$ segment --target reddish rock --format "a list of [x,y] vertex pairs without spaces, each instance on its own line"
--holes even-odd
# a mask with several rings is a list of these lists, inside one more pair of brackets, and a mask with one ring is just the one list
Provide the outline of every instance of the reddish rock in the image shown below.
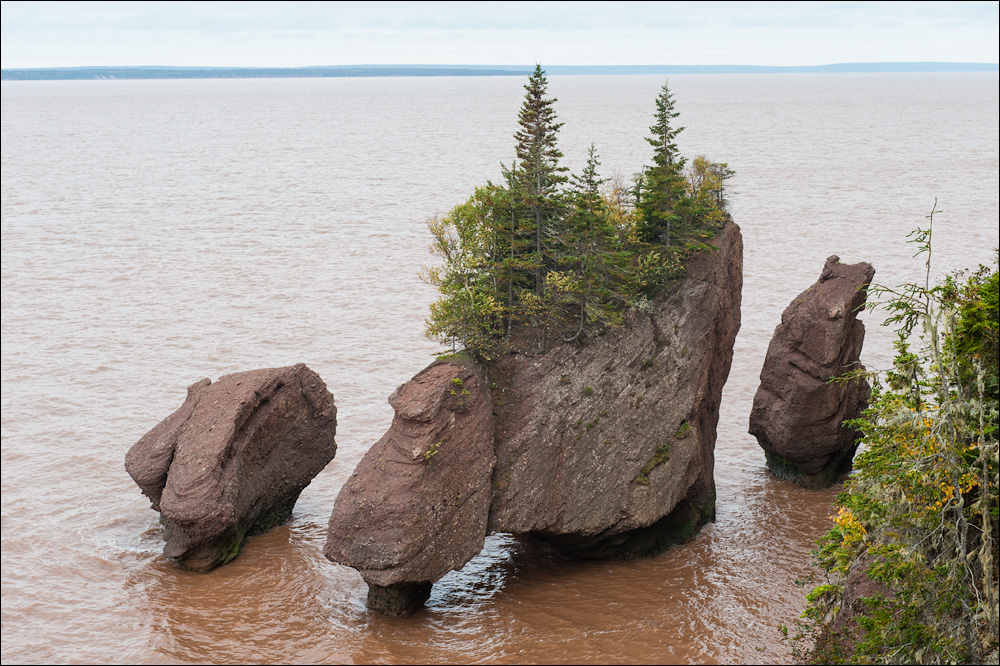
[[592,339],[584,345],[557,344],[541,355],[512,354],[490,371],[496,384],[496,458],[488,531],[537,535],[576,555],[587,557],[636,557],[657,555],[674,543],[691,539],[701,525],[715,518],[714,449],[722,390],[730,369],[735,338],[739,328],[742,279],[742,240],[739,227],[730,221],[711,241],[719,249],[699,255],[688,263],[686,275],[645,310],[629,310],[624,326]]
[[231,560],[238,554],[247,536],[261,533],[287,520],[300,493],[335,455],[336,406],[322,379],[303,364],[294,366],[229,374],[212,383],[207,378],[189,387],[187,399],[182,406],[143,437],[128,452],[125,463],[128,472],[161,515],[165,528],[165,555],[193,570],[208,570]]
[[490,395],[483,369],[471,360],[437,361],[394,392],[389,400],[396,413],[388,432],[368,451],[338,495],[330,520],[325,554],[331,561],[356,568],[369,585],[369,607],[389,615],[406,616],[425,601],[433,583],[452,569],[458,569],[480,552],[484,543],[490,498],[490,477],[494,464],[492,438],[494,429]]
[[855,317],[865,303],[867,290],[875,271],[869,263],[841,264],[838,256],[831,256],[826,262],[819,280],[795,299],[785,310],[769,345],[761,373],[761,383],[755,396],[750,417],[750,434],[756,436],[767,457],[769,468],[778,476],[808,487],[825,487],[835,482],[850,469],[860,433],[843,425],[844,420],[858,418],[867,404],[871,386],[862,377],[846,383],[829,381],[851,370],[864,370],[859,360],[864,338],[864,324]]
[[390,401],[397,412],[389,432],[370,449],[338,497],[330,520],[326,552],[328,559],[358,569],[369,586],[368,607],[390,615],[407,615],[427,599],[433,582],[478,554],[488,531],[537,535],[572,553],[586,557],[635,557],[659,554],[674,543],[691,539],[702,524],[715,518],[714,447],[722,389],[729,372],[736,333],[739,328],[742,279],[742,241],[739,228],[730,222],[715,236],[716,251],[703,253],[689,261],[686,275],[646,308],[629,311],[625,325],[589,340],[585,345],[557,344],[541,355],[512,354],[488,369],[490,389],[482,368],[473,362],[436,362],[394,393]]

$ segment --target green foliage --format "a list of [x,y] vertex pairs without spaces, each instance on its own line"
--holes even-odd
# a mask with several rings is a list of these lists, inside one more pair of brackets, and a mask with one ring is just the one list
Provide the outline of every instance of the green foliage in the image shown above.
[[650,482],[648,475],[658,466],[670,458],[671,443],[664,443],[657,446],[656,451],[639,472],[634,480],[637,485],[648,485]]
[[438,441],[431,444],[428,449],[423,455],[424,462],[429,464],[434,457],[439,453],[442,441]]
[[[726,220],[724,182],[733,172],[700,156],[687,177],[684,172],[685,159],[678,154],[674,138],[682,128],[673,129],[673,99],[666,86],[657,101],[656,124],[651,128],[654,166],[646,169],[635,191],[600,177],[597,150],[591,145],[582,174],[566,177],[556,139],[562,123],[557,122],[552,99],[546,97],[547,81],[539,65],[528,80],[515,138],[516,161],[503,169],[504,183],[478,187],[468,201],[453,208],[447,216],[428,222],[433,239],[431,250],[442,264],[425,270],[424,277],[438,288],[441,297],[432,305],[426,334],[451,345],[453,351],[461,345],[480,360],[493,361],[513,350],[525,352],[544,351],[551,341],[580,342],[622,323],[629,308],[647,312],[651,301],[673,280],[684,275],[684,262],[696,253],[712,250],[711,236]],[[675,229],[660,243],[660,228],[676,217]]]
[[[814,553],[818,565],[836,582],[811,591],[798,634],[820,637],[809,660],[819,663],[980,663],[983,653],[997,642],[998,602],[995,553],[998,495],[997,399],[996,394],[997,268],[982,268],[964,281],[955,276],[934,287],[928,283],[934,208],[927,229],[919,229],[911,237],[927,260],[925,285],[908,284],[895,288],[874,285],[868,292],[882,298],[880,305],[890,313],[887,323],[898,326],[894,367],[883,377],[873,373],[873,392],[868,410],[853,424],[863,432],[864,451],[855,460],[856,471],[835,503],[839,512]],[[831,638],[829,626],[843,598],[842,581],[854,570],[864,571],[881,591],[862,598],[851,607],[857,625],[853,640]]]

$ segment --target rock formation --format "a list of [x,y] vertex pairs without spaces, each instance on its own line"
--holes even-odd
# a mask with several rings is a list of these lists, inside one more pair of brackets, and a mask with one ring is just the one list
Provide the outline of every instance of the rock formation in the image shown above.
[[[368,453],[335,502],[326,551],[329,559],[358,568],[370,586],[369,606],[393,614],[407,613],[427,599],[431,584],[450,569],[460,567],[481,549],[485,533],[511,532],[538,536],[569,552],[586,557],[638,557],[659,554],[675,543],[690,539],[701,525],[715,518],[714,447],[722,389],[729,372],[736,333],[739,329],[742,279],[742,240],[738,226],[729,222],[714,238],[717,251],[701,254],[688,262],[685,276],[645,309],[628,311],[625,325],[589,340],[585,345],[555,344],[544,354],[512,354],[488,368],[489,392],[484,391],[483,369],[473,362],[433,364],[392,396],[396,416],[389,432]],[[469,394],[464,414],[451,406],[450,383],[457,372]]]
[[128,452],[125,464],[128,472],[161,515],[165,528],[165,555],[189,569],[205,571],[227,562],[237,556],[247,536],[260,533],[287,520],[300,493],[335,455],[336,406],[322,379],[303,364],[283,368],[253,370],[224,376],[214,383],[206,378],[190,386],[184,404],[138,441]]
[[325,554],[332,561],[356,568],[369,586],[369,606],[388,615],[406,616],[427,599],[432,583],[452,569],[458,569],[480,552],[484,543],[490,499],[490,477],[494,464],[491,398],[483,369],[470,360],[437,361],[396,390],[389,398],[396,414],[388,432],[367,452],[337,498],[330,522]]
[[847,382],[829,382],[849,371],[864,369],[859,360],[864,337],[864,324],[855,317],[866,301],[867,287],[875,272],[870,263],[840,264],[838,256],[831,256],[826,262],[819,280],[793,300],[785,310],[769,345],[761,373],[761,383],[755,396],[750,417],[750,430],[764,450],[769,468],[778,476],[808,487],[829,486],[850,469],[859,433],[842,425],[845,420],[858,417],[866,406],[871,389],[863,377]]
[[582,346],[556,345],[540,356],[511,355],[494,369],[497,385],[496,465],[489,525],[490,532],[533,533],[574,554],[587,557],[639,557],[659,554],[674,543],[690,539],[701,525],[715,519],[714,448],[722,389],[730,369],[735,338],[739,328],[742,279],[742,240],[739,227],[730,222],[713,238],[718,250],[694,257],[687,265],[685,277],[654,302],[648,312],[629,311],[624,325]]

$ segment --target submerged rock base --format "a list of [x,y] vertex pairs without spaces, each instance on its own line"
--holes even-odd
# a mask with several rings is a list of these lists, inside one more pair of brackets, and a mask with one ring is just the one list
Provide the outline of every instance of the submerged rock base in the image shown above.
[[408,617],[423,606],[430,596],[432,588],[432,582],[419,582],[415,583],[405,583],[387,586],[381,586],[370,583],[367,599],[368,608],[385,615],[397,617]]
[[569,555],[586,559],[638,559],[660,556],[673,546],[692,540],[702,526],[715,520],[716,495],[713,487],[684,500],[668,514],[648,527],[636,529],[604,539],[562,535],[549,537],[539,535],[543,540]]
[[765,451],[766,464],[770,472],[779,479],[790,481],[802,487],[812,489],[820,489],[827,488],[841,480],[853,469],[853,458],[859,445],[855,444],[845,450],[839,451],[829,459],[825,466],[818,472],[810,474],[773,451]]

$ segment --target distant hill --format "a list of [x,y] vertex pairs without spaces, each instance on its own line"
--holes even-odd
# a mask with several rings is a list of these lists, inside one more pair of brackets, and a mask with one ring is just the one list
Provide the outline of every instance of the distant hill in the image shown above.
[[47,68],[25,69],[0,69],[0,80],[81,80],[104,79],[205,79],[228,78],[288,78],[430,76],[482,76],[529,75],[532,69],[512,70],[488,68],[476,69],[457,66],[388,66],[315,67],[285,68],[172,67],[168,66]]
[[[293,68],[139,66],[135,67],[83,67],[0,69],[1,80],[154,79],[257,78],[342,77],[435,76],[524,76],[531,73],[533,66],[505,65],[370,65],[297,67]],[[545,67],[546,73],[552,75],[717,74],[766,73],[891,73],[914,72],[1000,72],[999,63],[899,62],[881,63],[846,63],[812,66],[698,65],[627,65],[593,66],[555,65]]]

